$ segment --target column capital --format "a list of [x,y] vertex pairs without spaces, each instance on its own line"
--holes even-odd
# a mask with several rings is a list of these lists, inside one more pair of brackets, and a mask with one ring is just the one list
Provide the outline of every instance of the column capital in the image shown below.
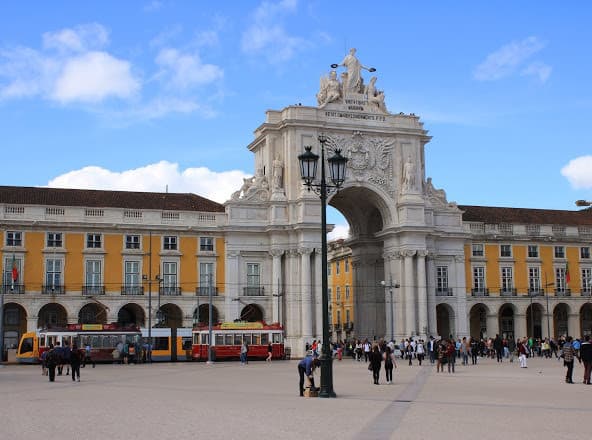
[[417,253],[418,257],[422,258],[426,258],[429,254],[430,253],[426,250],[418,250]]
[[457,263],[462,263],[466,260],[465,259],[464,255],[455,255],[454,257],[454,261]]
[[401,254],[400,251],[391,251],[383,253],[383,257],[384,259],[389,261],[398,260],[401,258]]
[[270,255],[275,258],[281,257],[284,253],[285,251],[282,249],[271,249],[269,252]]
[[238,258],[240,254],[240,252],[238,251],[228,251],[226,254],[228,258]]
[[304,247],[299,247],[298,249],[298,253],[303,256],[312,254],[312,252],[316,249],[312,248]]
[[406,258],[410,258],[416,255],[417,251],[415,250],[411,250],[407,249],[409,250],[403,250],[400,255]]

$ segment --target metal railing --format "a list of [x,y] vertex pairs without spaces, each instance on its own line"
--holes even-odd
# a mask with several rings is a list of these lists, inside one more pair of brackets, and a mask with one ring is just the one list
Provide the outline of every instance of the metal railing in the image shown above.
[[66,289],[64,285],[43,285],[42,288],[42,294],[46,294],[51,295],[58,294],[62,295],[66,293]]
[[482,297],[489,296],[489,289],[487,288],[475,288],[471,289],[471,295],[477,297]]
[[121,288],[121,295],[125,295],[136,296],[144,295],[144,288],[143,286],[135,285],[122,285]]
[[435,294],[437,295],[435,296],[453,296],[453,289],[451,288],[436,288]]
[[517,296],[517,289],[515,288],[507,288],[505,289],[501,289],[500,292],[500,296],[507,297],[513,297]]
[[173,286],[160,286],[160,287],[159,291],[161,295],[168,296],[180,296],[181,294],[181,287]]
[[555,289],[555,296],[560,297],[570,297],[571,295],[571,289]]
[[264,287],[262,286],[246,286],[248,287],[243,287],[243,296],[264,296]]
[[527,296],[534,296],[532,297],[540,296],[544,296],[545,292],[544,289],[540,288],[535,288],[533,289],[529,288],[527,294]]
[[85,295],[89,296],[100,295],[104,295],[105,293],[105,286],[103,285],[83,285],[82,288],[82,294]]
[[209,296],[210,292],[210,288],[213,296],[217,296],[218,294],[218,289],[217,287],[203,286],[200,286],[196,287],[196,296]]
[[4,294],[24,294],[25,292],[25,285],[23,284],[16,284],[8,283],[3,285],[2,290]]

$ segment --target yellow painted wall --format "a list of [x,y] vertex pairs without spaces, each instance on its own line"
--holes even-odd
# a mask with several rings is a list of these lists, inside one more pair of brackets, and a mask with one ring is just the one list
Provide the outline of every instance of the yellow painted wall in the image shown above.
[[183,292],[187,292],[188,294],[195,295],[195,289],[197,285],[198,274],[196,254],[198,249],[199,237],[191,236],[185,236],[179,235],[179,249],[181,253],[179,272],[179,282]]
[[124,235],[120,234],[103,234],[103,246],[106,253],[104,256],[103,273],[103,283],[105,286],[105,290],[109,292],[118,292],[123,282],[123,271],[122,254]]
[[225,292],[226,288],[224,283],[225,277],[225,241],[223,237],[219,237],[215,239],[215,247],[217,256],[216,267],[216,286],[219,292]]
[[84,276],[85,276],[83,263],[84,259],[83,255],[85,235],[84,233],[71,233],[73,232],[64,234],[64,244],[67,250],[64,267],[64,282],[67,290],[80,290],[85,281]]
[[28,231],[24,233],[25,237],[24,245],[27,249],[27,253],[25,258],[23,272],[24,277],[21,278],[21,282],[25,284],[27,288],[38,290],[40,289],[43,282],[44,272],[44,259],[41,251],[44,246],[45,233],[41,232]]
[[[499,293],[500,281],[501,283],[499,264],[499,259],[500,249],[499,244],[495,243],[496,244],[484,244],[484,251],[487,262],[485,272],[486,270],[486,287],[490,289]],[[472,283],[469,285],[472,286]]]

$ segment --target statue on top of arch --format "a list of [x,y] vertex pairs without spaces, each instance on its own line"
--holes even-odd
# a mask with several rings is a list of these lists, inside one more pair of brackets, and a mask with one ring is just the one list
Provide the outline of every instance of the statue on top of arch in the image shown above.
[[[340,64],[331,64],[332,69],[328,75],[321,77],[319,91],[316,96],[319,107],[322,108],[328,104],[334,102],[343,103],[345,98],[349,95],[366,95],[366,99],[368,104],[373,110],[377,110],[383,113],[388,113],[384,101],[384,92],[376,89],[375,85],[377,78],[372,76],[369,85],[364,85],[364,81],[361,75],[361,71],[376,72],[375,68],[365,66],[360,62],[356,56],[356,49],[353,47]],[[341,83],[338,79],[336,69],[341,66],[347,70],[341,74]]]

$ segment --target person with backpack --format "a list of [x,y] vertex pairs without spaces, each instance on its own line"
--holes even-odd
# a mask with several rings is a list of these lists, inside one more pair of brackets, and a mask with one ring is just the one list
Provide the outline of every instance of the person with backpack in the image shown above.
[[45,357],[45,360],[48,371],[49,379],[50,382],[55,382],[56,368],[59,362],[59,358],[58,354],[55,350],[53,344],[50,344],[49,349]]
[[70,357],[70,363],[72,374],[72,381],[75,381],[76,376],[80,383],[80,367],[83,360],[83,354],[78,348],[76,343],[73,343],[71,352]]

